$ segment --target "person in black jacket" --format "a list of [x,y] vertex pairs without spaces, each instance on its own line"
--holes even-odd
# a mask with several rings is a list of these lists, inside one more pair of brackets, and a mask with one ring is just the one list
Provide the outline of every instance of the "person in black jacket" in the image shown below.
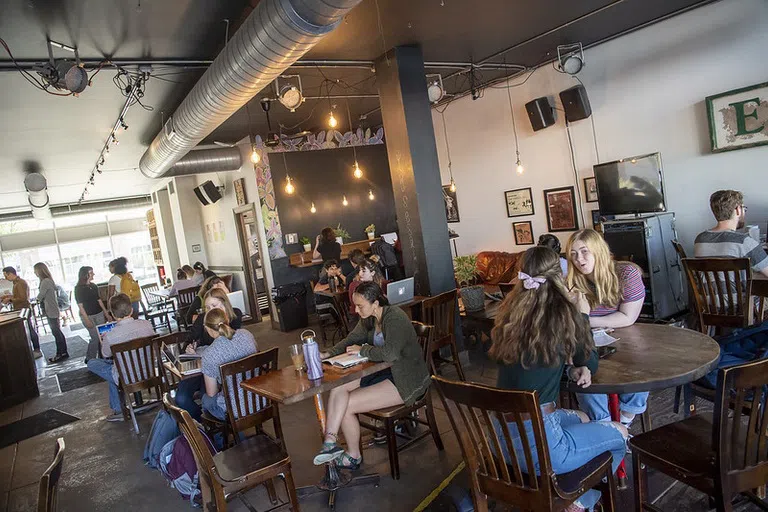
[[209,291],[215,288],[221,288],[226,293],[230,293],[224,282],[221,278],[214,276],[203,282],[197,295],[185,313],[185,318],[187,325],[193,324],[203,308],[203,300]]

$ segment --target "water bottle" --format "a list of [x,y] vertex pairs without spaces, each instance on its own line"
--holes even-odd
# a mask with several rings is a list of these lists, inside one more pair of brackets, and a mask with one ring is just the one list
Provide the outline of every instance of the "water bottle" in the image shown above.
[[303,342],[303,349],[305,360],[305,364],[307,368],[307,375],[309,380],[316,380],[323,377],[323,371],[319,347],[315,339],[316,334],[313,330],[307,329],[301,333],[301,338]]
[[337,277],[333,276],[329,278],[328,282],[329,286],[329,289],[331,293],[336,293],[338,289]]

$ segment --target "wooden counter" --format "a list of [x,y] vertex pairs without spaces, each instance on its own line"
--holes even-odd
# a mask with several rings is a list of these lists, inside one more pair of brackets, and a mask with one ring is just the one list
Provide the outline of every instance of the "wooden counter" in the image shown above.
[[[318,259],[313,261],[312,257],[314,249],[304,252],[291,254],[289,257],[289,264],[294,267],[301,268],[311,267],[322,264],[322,260]],[[373,239],[369,239],[343,244],[341,247],[341,261],[347,259],[350,252],[356,249],[360,249],[367,255],[371,255],[370,245],[379,239],[378,237]]]
[[28,325],[26,319],[30,312],[26,309],[0,314],[0,411],[21,403],[40,395],[37,383],[36,370],[29,337]]

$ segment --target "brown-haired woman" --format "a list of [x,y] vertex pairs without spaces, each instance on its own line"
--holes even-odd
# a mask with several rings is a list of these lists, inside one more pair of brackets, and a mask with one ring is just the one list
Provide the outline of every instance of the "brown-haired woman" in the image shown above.
[[357,269],[357,274],[353,280],[347,284],[350,304],[350,313],[355,315],[355,306],[353,300],[353,295],[361,283],[366,282],[373,282],[381,288],[383,294],[385,295],[386,286],[388,282],[384,277],[379,266],[369,259],[364,259],[359,265]]
[[[500,363],[496,386],[505,389],[538,391],[552,468],[557,475],[575,470],[607,450],[613,454],[613,472],[623,459],[626,448],[627,429],[618,423],[592,423],[583,412],[555,408],[562,372],[567,371],[568,377],[582,387],[590,386],[592,373],[597,371],[598,359],[587,318],[588,306],[582,294],[570,296],[564,283],[557,253],[546,247],[535,247],[527,250],[524,256],[518,283],[502,303],[492,331],[493,343],[488,355]],[[591,510],[600,497],[599,490],[588,490],[567,511]],[[522,440],[514,420],[508,423],[518,460],[524,460]],[[530,420],[524,422],[526,435],[533,449],[533,429]],[[533,468],[538,475],[540,468],[537,453],[533,450]],[[509,457],[507,447],[503,446],[505,457]]]
[[320,235],[317,236],[316,243],[313,253],[313,259],[322,259],[323,262],[331,260],[341,261],[341,245],[336,241],[336,237],[334,229],[330,227],[327,227],[322,230]]
[[60,311],[58,306],[56,285],[46,264],[41,261],[33,265],[34,274],[40,279],[37,301],[41,306],[55,340],[56,346],[56,355],[47,360],[53,364],[69,357],[66,341],[59,324],[59,319]]

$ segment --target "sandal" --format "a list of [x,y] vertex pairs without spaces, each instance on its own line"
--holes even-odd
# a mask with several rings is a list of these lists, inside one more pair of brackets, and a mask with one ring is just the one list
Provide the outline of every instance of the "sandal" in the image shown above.
[[69,358],[69,353],[64,353],[66,354],[58,354],[52,358],[48,358],[49,363],[57,363],[65,359]]
[[314,461],[314,465],[322,465],[329,462],[333,461],[339,458],[344,452],[343,448],[336,443],[332,443],[324,442],[322,446],[321,451],[315,456]]
[[345,451],[338,457],[335,463],[337,468],[351,470],[355,470],[359,469],[363,459],[362,455],[356,459],[352,457]]

